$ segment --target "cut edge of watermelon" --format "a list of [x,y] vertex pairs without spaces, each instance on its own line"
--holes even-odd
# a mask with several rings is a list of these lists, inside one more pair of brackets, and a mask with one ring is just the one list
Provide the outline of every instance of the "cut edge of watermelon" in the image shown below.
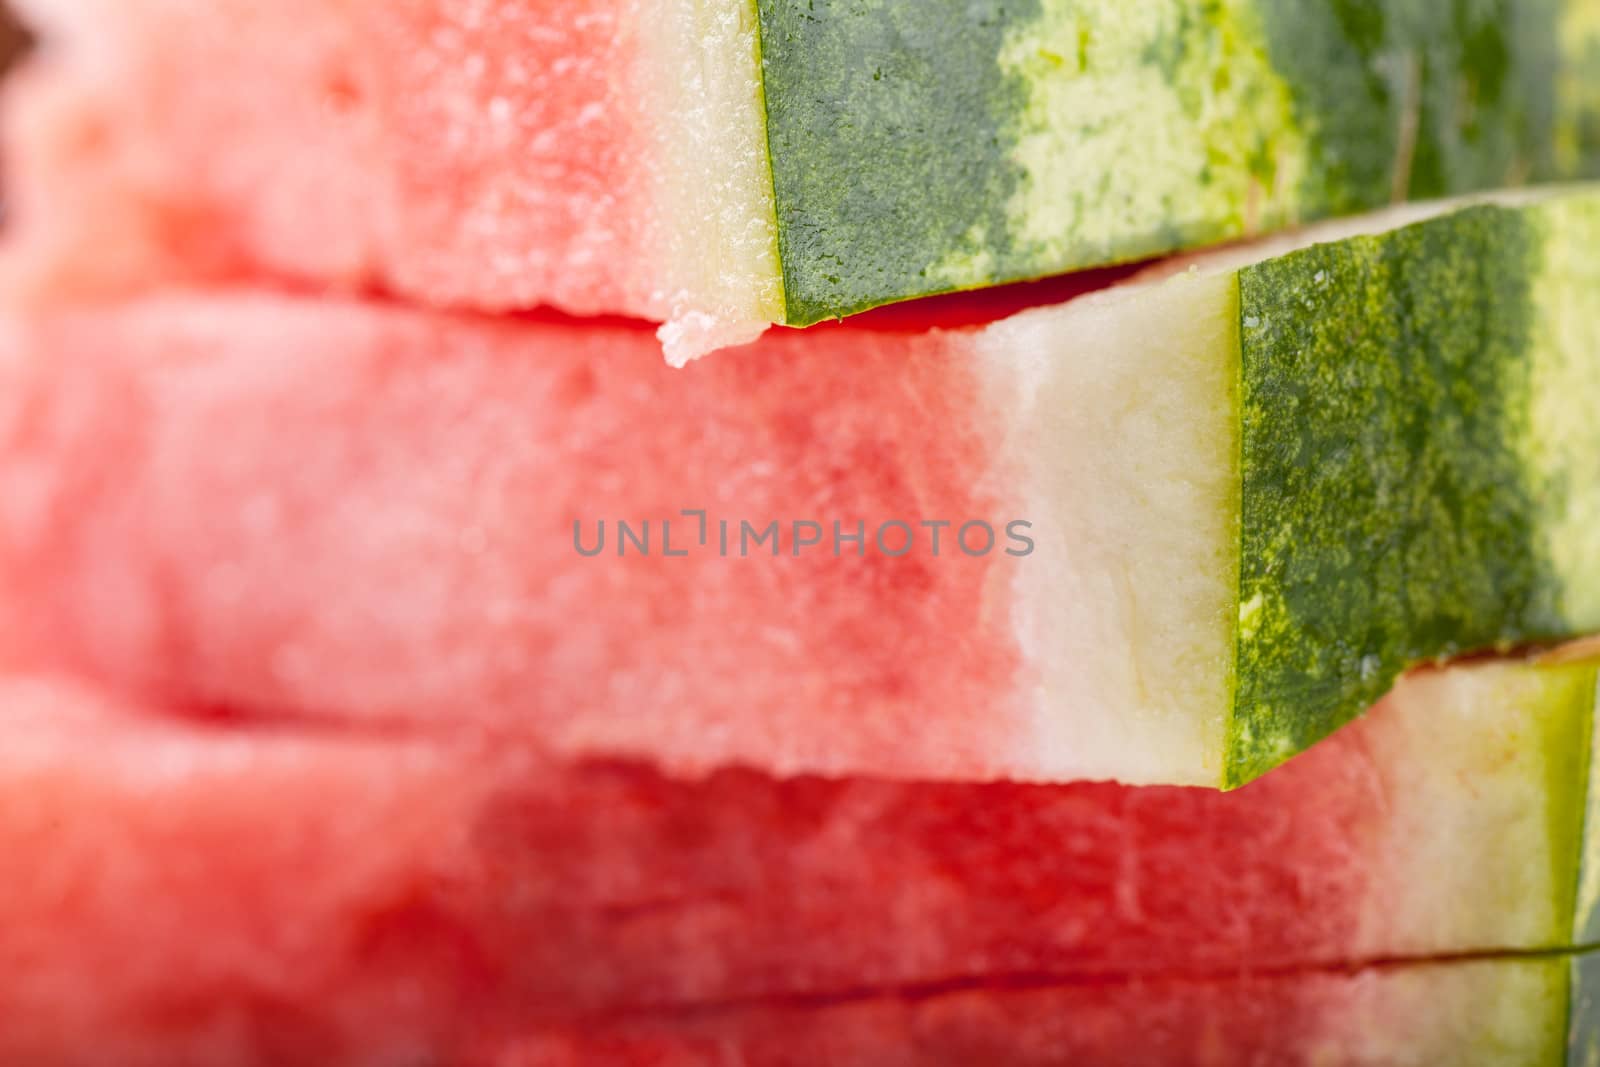
[[[988,328],[974,340],[995,411],[1007,412],[1005,450],[1020,473],[1019,515],[1032,523],[1038,551],[1013,570],[1011,601],[1018,642],[1035,679],[1028,739],[1040,766],[1061,777],[1112,777],[1127,784],[1215,785],[1223,779],[1225,709],[1232,698],[1238,509],[1236,387],[1237,285],[1231,274],[1213,274],[1140,289],[1136,304],[1129,289],[1011,318]],[[1127,544],[1164,543],[1140,555],[1150,564],[1131,572],[1120,563]]]
[[659,101],[654,113],[665,119],[652,131],[659,163],[653,178],[659,218],[665,220],[665,261],[677,291],[656,294],[670,316],[659,332],[668,363],[678,367],[715,350],[751,343],[773,324],[786,320],[760,58],[759,24],[753,0],[721,5],[676,0],[648,17],[649,39],[640,42],[639,98]]

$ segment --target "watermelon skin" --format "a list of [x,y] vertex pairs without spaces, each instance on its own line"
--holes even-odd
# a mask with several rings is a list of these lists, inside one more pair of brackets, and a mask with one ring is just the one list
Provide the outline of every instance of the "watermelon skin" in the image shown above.
[[[1600,510],[1600,439],[1589,416],[1600,333],[1592,314],[1600,284],[1600,262],[1584,251],[1600,239],[1600,200],[1585,194],[1521,208],[1479,207],[1376,237],[1318,246],[1250,266],[1239,272],[1242,502],[1238,689],[1230,736],[1229,775],[1247,781],[1368,706],[1405,666],[1470,650],[1539,642],[1600,628],[1600,543],[1585,526]],[[1340,521],[1328,521],[1349,501],[1374,502]]]
[[[909,296],[1031,277],[1217,243],[1316,219],[1552,177],[1594,176],[1593,145],[1585,144],[1592,108],[1561,84],[1591,77],[1586,44],[1599,8],[1588,2],[1486,3],[1471,11],[1374,0],[1350,6],[1319,0],[1216,4],[1171,0],[1137,6],[1036,1],[995,7],[960,3],[758,0],[776,208],[789,322],[809,323]],[[963,150],[926,152],[929,141]]]
[[[178,705],[416,722],[465,703],[497,723],[536,724],[562,752],[636,755],[691,772],[737,762],[780,773],[1237,786],[1304,749],[1378,700],[1405,668],[1455,654],[1564,639],[1600,628],[1600,436],[1590,418],[1600,200],[1589,192],[1466,208],[1239,267],[1234,252],[1176,277],[960,330],[919,332],[900,323],[774,335],[717,368],[676,377],[651,364],[653,340],[642,328],[534,316],[501,322],[362,304],[257,295],[172,296],[118,306],[16,308],[0,344],[11,356],[0,420],[0,614],[0,659],[59,663]],[[620,521],[653,528],[650,554],[620,542]],[[1507,287],[1483,265],[1509,262],[1528,283]],[[797,545],[807,522],[821,545]]]
[[1337,6],[1324,0],[1067,4],[1042,0],[990,9],[962,3],[584,0],[578,7],[521,0],[485,8],[458,0],[260,5],[244,0],[197,5],[171,0],[32,0],[27,6],[56,51],[11,108],[24,236],[51,272],[88,286],[138,286],[157,276],[216,278],[261,271],[323,285],[382,288],[413,300],[494,310],[542,305],[670,320],[663,337],[674,361],[752,337],[769,322],[804,325],[896,300],[1130,260],[1419,198],[1596,173],[1593,0],[1545,0],[1420,11],[1402,0]]
[[[0,688],[0,725],[9,737],[0,771],[0,845],[18,872],[0,888],[0,1061],[32,1064],[344,1064],[700,1061],[739,1048],[750,1062],[874,1062],[892,1048],[909,1063],[1111,1062],[1117,1050],[1149,1049],[1152,1062],[1193,1063],[1195,1048],[1279,1053],[1291,1063],[1341,1052],[1357,1063],[1438,1062],[1426,1050],[1500,1051],[1482,1062],[1561,1062],[1528,1049],[1559,1049],[1573,981],[1559,956],[1515,964],[1504,954],[1567,944],[1578,850],[1575,834],[1572,753],[1590,750],[1595,666],[1478,665],[1424,677],[1357,727],[1253,787],[1235,793],[1084,785],[1042,788],[770,779],[739,770],[688,783],[634,765],[557,762],[509,740],[182,719],[52,679],[11,676]],[[1403,958],[1483,954],[1499,962],[1428,968]]]

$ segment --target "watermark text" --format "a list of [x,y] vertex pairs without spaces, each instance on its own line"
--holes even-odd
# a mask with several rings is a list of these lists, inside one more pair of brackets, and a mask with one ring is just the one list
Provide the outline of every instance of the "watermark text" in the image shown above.
[[984,519],[891,519],[880,521],[852,520],[717,518],[704,509],[684,509],[675,517],[653,519],[580,519],[573,521],[572,544],[579,556],[686,558],[695,555],[725,558],[796,558],[804,556],[861,557],[872,555],[894,558],[912,556],[981,558],[996,555],[1026,559],[1037,550],[1031,521],[1019,519],[997,522]]

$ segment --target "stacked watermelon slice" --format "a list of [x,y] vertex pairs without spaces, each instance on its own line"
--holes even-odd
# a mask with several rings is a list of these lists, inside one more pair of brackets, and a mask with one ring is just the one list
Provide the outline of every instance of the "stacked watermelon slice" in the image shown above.
[[1600,1040],[1600,764],[1600,282],[1600,0],[1421,5],[1403,0],[278,0],[27,0],[38,48],[6,85],[7,226],[0,278],[0,1066],[250,1067],[1340,1065],[1581,1063]]

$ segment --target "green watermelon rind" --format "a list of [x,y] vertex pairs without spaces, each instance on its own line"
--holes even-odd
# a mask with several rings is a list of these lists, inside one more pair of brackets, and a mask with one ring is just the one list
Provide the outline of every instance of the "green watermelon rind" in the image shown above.
[[1377,701],[1406,669],[1465,653],[1560,642],[1600,629],[1600,548],[1586,519],[1600,494],[1600,421],[1587,416],[1600,405],[1600,385],[1589,355],[1600,336],[1585,308],[1600,262],[1590,251],[1600,239],[1600,196],[1584,192],[1510,205],[1482,204],[1390,232],[1310,247],[1239,270],[1241,495],[1235,696],[1228,728],[1225,785],[1240,785],[1303,750]]
[[1590,64],[1585,0],[1499,0],[1472,8],[1381,0],[1335,5],[1322,0],[1167,0],[1140,6],[1060,0],[756,0],[775,211],[789,325],[806,325],[898,300],[1126,261],[1414,199],[1600,173],[1600,107],[1579,87]]

